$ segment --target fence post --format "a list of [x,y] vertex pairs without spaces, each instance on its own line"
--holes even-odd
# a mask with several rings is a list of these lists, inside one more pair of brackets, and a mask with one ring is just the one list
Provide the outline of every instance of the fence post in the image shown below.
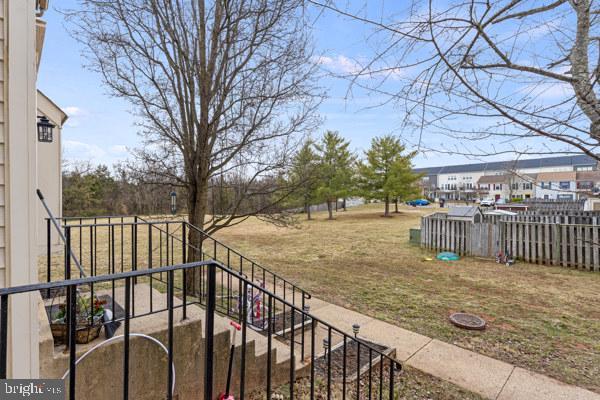
[[213,398],[213,379],[214,335],[214,319],[216,308],[216,264],[211,263],[207,265],[208,271],[207,277],[208,283],[205,324],[205,363],[204,368],[205,372],[204,389],[204,399],[208,400]]

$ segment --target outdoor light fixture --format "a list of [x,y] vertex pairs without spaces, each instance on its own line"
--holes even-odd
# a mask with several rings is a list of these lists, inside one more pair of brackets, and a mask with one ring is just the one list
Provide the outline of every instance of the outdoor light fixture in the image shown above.
[[326,355],[327,353],[327,351],[329,347],[329,341],[326,337],[324,340],[323,338],[323,347],[325,351]]
[[355,337],[356,338],[360,330],[360,325],[357,323],[356,323],[352,325],[352,329]]
[[38,142],[46,142],[51,143],[53,140],[53,129],[56,125],[52,124],[46,116],[38,116],[37,131],[38,129]]
[[308,314],[310,311],[310,305],[304,305],[303,307],[303,311]]
[[171,212],[174,216],[176,214],[177,210],[176,199],[177,195],[175,191],[173,191],[170,193],[171,205]]

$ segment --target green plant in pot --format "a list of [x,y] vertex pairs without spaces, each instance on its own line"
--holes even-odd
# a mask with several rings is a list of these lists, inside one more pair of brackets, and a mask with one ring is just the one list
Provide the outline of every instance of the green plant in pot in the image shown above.
[[[76,299],[76,313],[75,317],[76,323],[76,342],[79,344],[85,344],[97,338],[103,325],[103,320],[105,312],[104,306],[105,302],[101,301],[95,296],[77,294]],[[67,311],[67,306],[65,302],[58,306],[58,310],[53,314],[51,314],[51,330],[56,344],[65,344],[68,342]]]

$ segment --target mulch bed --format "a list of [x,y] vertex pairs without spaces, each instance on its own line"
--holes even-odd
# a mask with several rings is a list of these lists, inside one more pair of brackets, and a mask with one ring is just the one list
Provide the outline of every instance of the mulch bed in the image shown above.
[[[349,339],[346,343],[346,356],[345,360],[346,370],[346,381],[349,382],[356,380],[358,369],[361,375],[367,371],[363,371],[374,362],[378,364],[380,360],[377,352],[373,351],[370,358],[368,347],[360,345],[360,357],[357,357],[358,347],[358,342]],[[332,349],[327,355],[323,355],[315,360],[315,372],[321,376],[327,376],[328,358],[330,353],[331,359],[331,375],[333,380],[339,381],[343,380],[344,356],[344,346],[341,344]],[[391,349],[382,345],[361,339],[361,342],[367,344],[376,350],[384,354],[391,354]]]

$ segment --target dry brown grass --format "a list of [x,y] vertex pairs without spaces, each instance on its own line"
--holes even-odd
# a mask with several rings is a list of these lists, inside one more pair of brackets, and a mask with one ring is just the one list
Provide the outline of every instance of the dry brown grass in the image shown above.
[[[370,205],[336,213],[336,221],[327,221],[325,213],[316,213],[314,221],[304,221],[294,228],[279,228],[254,219],[220,232],[219,238],[323,299],[393,323],[416,332],[443,340],[556,378],[563,381],[600,392],[600,274],[522,263],[507,267],[485,259],[464,258],[456,262],[424,261],[424,257],[436,256],[408,243],[408,228],[419,225],[419,216],[432,211],[405,207],[392,218],[381,218],[381,205]],[[448,314],[460,310],[475,313],[486,318],[490,328],[480,333],[459,330],[448,323]]]
[[[408,229],[419,225],[420,216],[435,210],[404,207],[392,218],[381,218],[381,205],[368,205],[337,213],[335,221],[327,221],[325,213],[316,213],[314,221],[302,221],[296,227],[279,228],[255,219],[222,231],[217,235],[227,244],[323,299],[395,324],[422,334],[449,342],[556,378],[562,381],[600,391],[600,274],[547,266],[519,263],[512,267],[505,267],[490,260],[466,258],[456,262],[425,261],[424,257],[436,256],[408,243]],[[459,330],[448,323],[448,314],[460,310],[476,313],[486,318],[489,328],[479,333]],[[108,243],[108,230],[97,229],[98,273],[107,273]],[[139,232],[138,269],[147,266],[147,229]],[[54,254],[53,259],[54,277],[62,275],[63,263],[61,254]],[[89,266],[89,248],[84,242],[82,261]],[[125,252],[123,258],[124,270],[130,270],[131,255]],[[125,248],[130,248],[130,232],[126,227],[123,242]],[[166,264],[154,250],[153,266]],[[419,391],[419,382],[408,379],[409,389]],[[45,280],[45,257],[41,262],[40,279]],[[121,258],[118,251],[115,262],[116,272],[120,271]],[[160,241],[156,231],[153,236],[153,249]],[[116,247],[120,247],[120,232],[116,229]],[[182,257],[179,247],[175,252],[176,263]],[[78,235],[74,233],[74,244],[78,243]],[[425,375],[420,381],[428,381]]]

